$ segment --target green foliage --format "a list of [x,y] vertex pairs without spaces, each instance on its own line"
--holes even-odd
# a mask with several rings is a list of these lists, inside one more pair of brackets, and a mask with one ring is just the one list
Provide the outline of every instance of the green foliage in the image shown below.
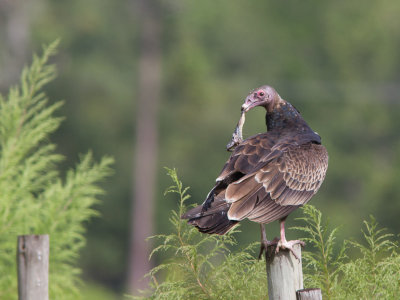
[[[366,245],[353,241],[344,241],[342,246],[335,256],[335,244],[338,228],[330,230],[328,224],[322,222],[322,213],[312,206],[308,205],[303,208],[304,216],[300,219],[306,222],[306,226],[294,228],[304,232],[308,236],[303,239],[315,248],[315,252],[303,251],[305,286],[322,288],[325,299],[400,299],[400,254],[398,244],[391,241],[393,235],[384,233],[386,229],[378,229],[378,224],[372,216],[369,222],[364,221],[365,228],[362,232]],[[350,250],[358,250],[360,256],[353,258],[349,254]]]
[[[229,249],[238,245],[233,236],[234,230],[224,236],[208,235],[201,234],[192,226],[188,226],[185,220],[181,220],[180,215],[186,210],[185,201],[190,197],[187,193],[188,187],[184,188],[175,170],[168,169],[168,175],[172,178],[174,185],[167,189],[165,193],[176,193],[179,197],[179,211],[173,211],[170,221],[175,231],[168,235],[159,235],[151,237],[160,241],[160,245],[154,249],[151,255],[161,251],[170,253],[171,258],[152,269],[148,276],[152,277],[152,284],[153,292],[150,299],[266,299],[267,283],[265,272],[265,263],[254,258],[252,254],[259,244],[253,244],[239,252],[233,252]],[[156,278],[157,274],[165,278],[161,282]]]
[[307,205],[303,208],[304,216],[298,219],[305,222],[306,225],[302,227],[296,227],[292,228],[305,232],[307,236],[303,238],[304,241],[315,248],[316,252],[307,251],[303,251],[302,255],[303,257],[305,271],[304,282],[305,286],[321,288],[324,294],[328,299],[332,297],[333,291],[337,289],[339,273],[339,268],[343,262],[345,257],[346,243],[344,243],[338,255],[335,255],[335,246],[336,234],[339,228],[336,228],[330,231],[327,223],[324,224],[322,220],[322,213],[313,206],[311,205]]
[[390,240],[394,236],[391,234],[385,234],[383,229],[378,229],[376,220],[371,216],[370,222],[364,221],[365,230],[362,231],[367,246],[365,246],[357,242],[350,242],[350,245],[355,248],[361,253],[361,257],[351,261],[341,266],[340,271],[344,274],[341,283],[342,292],[340,295],[349,299],[353,298],[366,299],[400,299],[400,254],[398,245]]
[[[159,235],[152,237],[161,241],[150,255],[160,252],[169,253],[169,259],[152,269],[147,276],[151,277],[153,290],[150,299],[267,299],[267,283],[265,269],[265,262],[256,260],[253,253],[259,246],[258,242],[236,252],[229,250],[238,246],[231,232],[224,236],[200,234],[193,226],[189,226],[180,217],[186,210],[185,201],[190,197],[179,179],[175,170],[166,169],[175,184],[167,189],[166,193],[175,193],[179,195],[179,211],[173,211],[170,221],[175,231],[168,235]],[[338,228],[330,229],[329,224],[323,220],[321,212],[311,205],[307,205],[302,210],[304,214],[300,219],[305,225],[294,227],[307,235],[301,239],[308,243],[302,254],[305,287],[318,287],[322,289],[324,299],[398,299],[400,295],[400,255],[398,245],[390,240],[394,235],[384,233],[384,229],[379,229],[376,220],[364,221],[365,230],[362,231],[367,246],[353,241],[344,241],[341,247],[336,244]],[[354,257],[354,250],[361,255]]]
[[[293,103],[301,112],[311,127],[320,134],[330,154],[330,163],[327,177],[314,202],[334,224],[347,224],[337,233],[341,240],[348,236],[360,237],[359,224],[372,212],[381,223],[393,232],[400,227],[400,187],[399,183],[400,173],[400,84],[400,28],[398,18],[400,14],[400,0],[327,1],[203,0],[165,0],[152,2],[159,4],[163,67],[159,127],[158,178],[157,185],[152,188],[156,196],[155,229],[170,232],[169,222],[165,212],[176,206],[172,199],[162,199],[162,193],[169,184],[161,172],[164,165],[176,166],[189,184],[193,202],[201,202],[227,158],[225,146],[239,117],[241,104],[248,91],[265,83],[274,86],[283,98]],[[94,220],[90,225],[89,247],[85,247],[83,266],[87,275],[105,285],[121,288],[124,284],[130,222],[129,198],[132,188],[132,130],[137,108],[139,52],[140,6],[131,5],[139,1],[54,1],[46,0],[33,7],[27,6],[25,1],[7,1],[14,5],[1,5],[1,9],[9,8],[22,14],[23,18],[2,13],[0,20],[0,75],[6,74],[7,49],[19,44],[7,39],[20,20],[34,46],[61,36],[64,48],[57,58],[62,69],[60,79],[49,87],[48,94],[55,99],[69,99],[61,113],[69,117],[53,138],[67,156],[65,164],[72,167],[76,153],[95,147],[97,154],[109,153],[118,158],[115,165],[116,173],[105,187],[110,195],[101,207],[103,218]],[[244,130],[245,137],[265,130],[264,113],[261,109],[249,112]],[[251,230],[253,225],[244,224],[241,228],[243,234],[237,236],[239,243],[245,245],[258,238],[259,233]],[[7,18],[12,23],[6,26]]]
[[41,88],[55,77],[55,67],[46,63],[54,53],[58,43],[55,42],[45,48],[42,56],[34,56],[30,67],[24,68],[20,85],[10,89],[7,99],[0,95],[0,246],[0,299],[17,299],[16,248],[17,236],[27,234],[50,234],[50,299],[78,299],[79,268],[75,265],[79,251],[85,243],[83,223],[96,213],[92,208],[97,196],[104,192],[97,184],[111,173],[110,166],[112,159],[105,157],[98,163],[94,163],[91,153],[82,156],[75,169],[68,172],[64,181],[61,179],[56,167],[62,157],[55,153],[55,145],[49,142],[49,135],[58,128],[62,119],[53,115],[61,105],[61,101],[50,105]]

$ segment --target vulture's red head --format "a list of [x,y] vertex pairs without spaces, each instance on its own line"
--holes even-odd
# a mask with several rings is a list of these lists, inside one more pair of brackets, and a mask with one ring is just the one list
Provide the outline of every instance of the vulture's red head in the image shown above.
[[276,105],[282,100],[279,95],[275,90],[275,89],[269,86],[265,85],[250,92],[242,106],[242,111],[247,112],[253,108],[259,106],[263,106],[270,113]]

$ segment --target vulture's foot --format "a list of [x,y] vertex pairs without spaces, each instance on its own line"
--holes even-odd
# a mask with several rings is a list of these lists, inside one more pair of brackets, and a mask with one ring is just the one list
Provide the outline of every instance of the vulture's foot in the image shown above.
[[276,248],[279,242],[279,240],[276,236],[272,241],[265,240],[261,240],[260,250],[259,252],[258,259],[261,259],[263,253],[265,250],[265,252],[267,260],[269,256],[271,256],[269,252],[267,251],[269,247],[274,247],[274,249]]
[[295,252],[293,248],[294,245],[299,244],[303,247],[305,246],[305,244],[304,242],[300,240],[296,240],[286,241],[286,239],[282,240],[283,239],[280,239],[277,244],[275,252],[277,253],[281,250],[279,249],[286,249],[292,252],[296,259],[300,261],[300,259]]
[[272,253],[273,255],[273,251],[268,251],[269,247],[274,247],[273,249],[276,247],[279,241],[280,240],[276,237],[271,241],[267,240],[266,233],[265,229],[264,224],[260,224],[261,234],[261,243],[260,250],[258,258],[259,260],[262,256],[263,252],[265,252],[266,259],[268,260],[271,256]]

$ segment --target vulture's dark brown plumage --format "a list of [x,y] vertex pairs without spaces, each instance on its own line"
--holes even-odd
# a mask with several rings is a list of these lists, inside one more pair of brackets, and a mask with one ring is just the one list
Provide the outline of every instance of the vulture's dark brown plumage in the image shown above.
[[232,154],[224,166],[213,188],[208,195],[204,203],[188,211],[181,218],[189,219],[188,223],[197,227],[199,231],[206,233],[224,234],[242,220],[246,218],[252,221],[264,224],[277,220],[283,220],[295,209],[307,203],[318,190],[324,180],[328,164],[328,155],[319,135],[311,129],[298,112],[292,105],[281,98],[274,89],[268,86],[262,86],[249,94],[241,108],[246,112],[256,106],[262,106],[267,110],[266,118],[267,132],[250,137],[237,145]]

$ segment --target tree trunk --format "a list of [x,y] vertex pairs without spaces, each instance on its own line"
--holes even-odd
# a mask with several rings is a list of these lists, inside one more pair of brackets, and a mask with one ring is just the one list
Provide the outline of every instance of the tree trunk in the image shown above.
[[133,196],[131,218],[131,235],[128,274],[128,289],[131,294],[137,294],[138,289],[147,289],[149,279],[142,278],[151,268],[149,257],[151,246],[145,239],[153,234],[153,214],[154,192],[156,188],[157,149],[158,145],[157,111],[160,99],[161,69],[160,28],[160,20],[158,12],[158,3],[154,0],[138,0],[136,16],[140,18],[140,35],[139,80],[136,110],[137,115],[136,126],[136,142],[134,156],[134,169]]
[[14,0],[0,0],[0,34],[3,38],[0,49],[0,92],[8,88],[10,84],[14,84],[19,79],[21,70],[26,61],[30,43],[30,19],[32,19],[34,10],[32,8],[36,3],[32,3],[32,1]]

